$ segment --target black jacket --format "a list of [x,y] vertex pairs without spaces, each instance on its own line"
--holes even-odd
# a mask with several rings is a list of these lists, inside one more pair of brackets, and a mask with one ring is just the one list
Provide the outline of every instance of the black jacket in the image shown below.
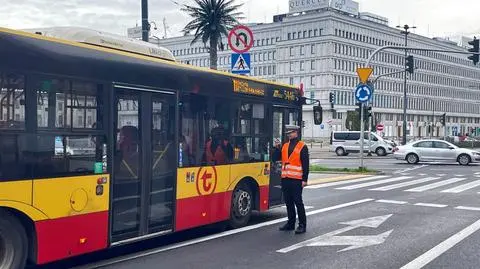
[[[308,181],[309,169],[309,156],[308,147],[305,145],[302,149],[300,155],[302,166],[303,173],[302,180],[306,182]],[[275,163],[277,161],[281,161],[282,156],[281,149],[282,148],[275,148],[273,153],[272,155],[272,159]],[[298,142],[301,141],[297,138],[290,141],[288,152],[289,156],[291,155]]]

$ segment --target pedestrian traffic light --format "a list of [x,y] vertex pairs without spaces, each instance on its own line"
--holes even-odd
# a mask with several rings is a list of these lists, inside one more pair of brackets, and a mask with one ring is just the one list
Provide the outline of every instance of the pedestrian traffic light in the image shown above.
[[[468,49],[469,52],[478,53],[480,52],[480,48],[479,39],[476,39],[476,37],[474,37],[473,41],[469,41],[468,44],[472,46],[472,48]],[[468,59],[472,61],[475,66],[479,61],[479,54],[473,54],[473,55],[468,57]]]
[[407,56],[406,59],[405,65],[406,71],[410,73],[411,74],[415,73],[414,72],[414,58],[411,54],[410,56]]
[[329,101],[332,105],[333,104],[335,103],[335,93],[331,92],[330,91],[329,97]]
[[445,113],[441,116],[440,121],[443,127],[444,125],[445,127],[446,119],[446,113]]

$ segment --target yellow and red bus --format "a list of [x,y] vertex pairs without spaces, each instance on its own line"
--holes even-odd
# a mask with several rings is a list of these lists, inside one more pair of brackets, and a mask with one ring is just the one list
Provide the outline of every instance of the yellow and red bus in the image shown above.
[[227,222],[234,228],[246,225],[253,210],[264,211],[282,202],[278,167],[270,162],[270,150],[275,139],[283,140],[284,125],[302,123],[301,111],[304,100],[299,88],[176,63],[170,52],[131,40],[118,40],[106,34],[78,29],[59,29],[70,38],[56,38],[48,31],[28,32],[0,28],[0,269],[21,269],[26,263],[45,264],[63,259],[166,234],[220,222]]

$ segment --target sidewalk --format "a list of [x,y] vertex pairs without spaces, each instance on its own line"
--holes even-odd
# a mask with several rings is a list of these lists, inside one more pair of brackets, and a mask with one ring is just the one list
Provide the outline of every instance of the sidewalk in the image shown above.
[[340,181],[346,180],[363,178],[368,177],[373,175],[369,174],[349,174],[321,173],[310,173],[308,183],[308,185],[316,185],[324,183]]

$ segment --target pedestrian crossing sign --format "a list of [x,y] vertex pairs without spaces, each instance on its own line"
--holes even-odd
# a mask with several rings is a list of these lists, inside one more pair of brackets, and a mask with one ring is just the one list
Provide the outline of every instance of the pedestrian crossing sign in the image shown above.
[[250,72],[250,53],[242,53],[244,54],[233,53],[231,59],[231,72],[235,74],[249,74]]

